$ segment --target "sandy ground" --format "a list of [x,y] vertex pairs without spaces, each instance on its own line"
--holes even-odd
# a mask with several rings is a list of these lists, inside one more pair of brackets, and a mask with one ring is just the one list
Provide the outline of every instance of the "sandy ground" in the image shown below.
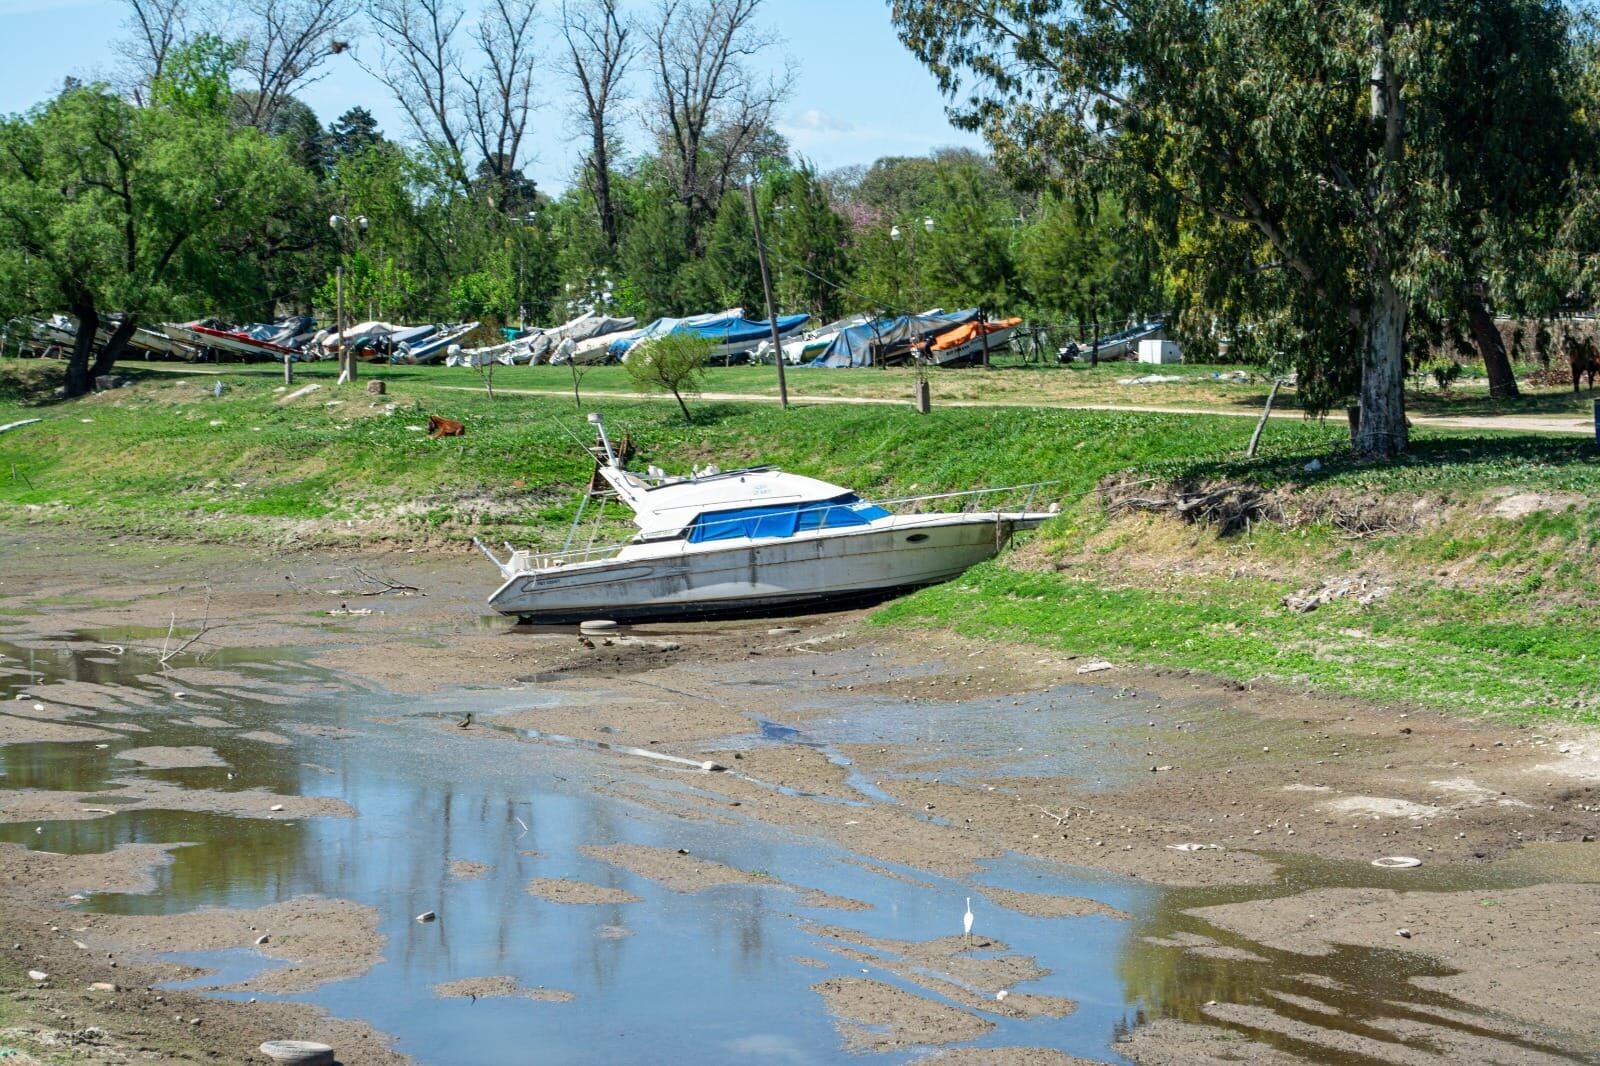
[[[1034,648],[874,629],[853,613],[768,623],[650,627],[587,647],[573,634],[478,626],[486,577],[475,559],[372,553],[360,563],[424,588],[426,596],[367,598],[372,615],[329,617],[350,586],[350,558],[281,558],[243,567],[199,552],[86,558],[76,567],[23,552],[0,586],[9,603],[72,600],[70,629],[160,633],[171,615],[229,619],[204,645],[303,648],[319,664],[397,694],[397,722],[408,693],[519,685],[542,699],[466,727],[491,752],[521,729],[607,745],[634,769],[608,786],[619,798],[733,829],[751,819],[826,838],[894,877],[972,873],[981,861],[1014,852],[1234,900],[1188,910],[1189,930],[1149,936],[1149,948],[1242,967],[1305,957],[1303,991],[1238,995],[1133,1029],[1117,1050],[1140,1065],[1185,1062],[1418,1061],[1417,1040],[1469,1061],[1541,1061],[1550,1046],[1578,1056],[1600,1053],[1600,1017],[1574,974],[1600,972],[1600,736],[1560,725],[1466,720],[1428,711],[1224,685],[1205,677],[1127,667],[1080,678],[1075,658]],[[958,941],[870,941],[815,927],[831,954],[893,975],[920,992],[857,977],[826,979],[815,988],[852,1047],[960,1043],[989,1031],[993,1017],[1058,1017],[1074,1009],[1068,1000],[1004,991],[1038,973],[1034,961],[989,942],[980,958]],[[273,962],[249,987],[295,989],[371,963],[383,947],[354,906],[331,900],[284,903],[293,910],[82,920],[88,935],[136,968],[147,953],[203,946],[252,946]],[[1494,1015],[1506,1035],[1539,1028],[1538,1047],[1508,1044],[1475,1013],[1471,1029],[1414,1013],[1385,1020],[1390,1038],[1346,1033],[1317,997],[1313,961],[1339,951],[1374,951],[1427,964],[1412,986]],[[108,797],[144,809],[214,811],[252,818],[338,817],[352,812],[338,799],[177,787],[130,766],[107,793],[0,788],[0,823],[103,818]],[[146,891],[169,850],[129,845],[103,856],[51,856],[0,844],[0,919],[36,920],[73,891]],[[101,718],[107,699],[91,681],[30,694],[48,709],[0,708],[0,744],[106,743],[138,728]],[[807,740],[882,703],[935,711],[959,702],[1020,732],[1020,749],[961,755],[984,735],[888,734],[827,746]],[[799,904],[847,909],[861,904],[664,848],[586,848],[592,858],[682,893],[748,883],[794,888]],[[281,1003],[228,1021],[206,1013],[196,1041],[245,1048],[269,1021],[298,1018],[302,1035],[334,1023]],[[1090,900],[1013,890],[988,893],[996,905],[1042,919],[1126,916]],[[623,903],[628,891],[548,877],[527,886],[552,904]],[[1305,871],[1341,861],[1382,885],[1303,890]],[[20,615],[4,639],[60,647],[63,625]],[[205,767],[208,748],[148,748],[140,766]],[[1052,1061],[1015,1049],[960,1050],[950,1062]],[[709,774],[624,753],[622,747],[724,765],[730,772]],[[239,737],[276,745],[309,728],[288,722]],[[1388,854],[1422,858],[1419,871],[1374,871],[1366,864]],[[349,1061],[394,1062],[373,1036],[341,1034],[377,1056]],[[198,684],[210,667],[191,664],[174,672],[173,688]],[[309,945],[336,921],[338,959]],[[194,708],[218,732],[231,727],[218,707]],[[1516,885],[1489,890],[1451,884],[1499,877]],[[420,739],[455,719],[417,721]]]

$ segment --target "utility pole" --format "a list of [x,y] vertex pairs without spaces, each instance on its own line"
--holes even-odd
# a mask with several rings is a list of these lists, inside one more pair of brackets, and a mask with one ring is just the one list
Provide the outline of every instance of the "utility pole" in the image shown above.
[[343,383],[352,379],[349,363],[350,354],[348,340],[345,335],[344,313],[343,280],[344,270],[341,251],[341,261],[336,267],[336,329],[340,339],[339,358],[339,383]]
[[982,363],[985,370],[990,369],[990,350],[988,341],[987,318],[986,312],[980,308],[978,322],[982,353]]
[[755,187],[753,179],[747,186],[748,201],[752,215],[755,238],[777,370],[780,404],[785,410],[789,404],[785,375],[784,354],[777,319],[759,212],[755,195]]

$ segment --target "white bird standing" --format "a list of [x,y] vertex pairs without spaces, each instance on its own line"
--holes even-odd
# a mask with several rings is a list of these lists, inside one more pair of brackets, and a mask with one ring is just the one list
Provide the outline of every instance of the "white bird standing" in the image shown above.
[[966,908],[963,920],[964,938],[969,937],[972,929],[974,917],[971,908],[970,901],[970,897],[966,897]]

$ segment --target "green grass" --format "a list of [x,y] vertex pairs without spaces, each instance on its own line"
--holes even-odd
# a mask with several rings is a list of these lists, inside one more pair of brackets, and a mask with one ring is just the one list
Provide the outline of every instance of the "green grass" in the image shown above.
[[[0,526],[85,530],[128,545],[166,536],[229,546],[347,542],[462,542],[474,535],[548,547],[559,546],[593,466],[573,437],[588,438],[583,411],[604,411],[615,440],[631,434],[638,460],[683,473],[696,464],[771,464],[840,483],[879,498],[1044,481],[1057,483],[1034,502],[1060,501],[1064,512],[1019,553],[884,609],[879,621],[1022,639],[1078,652],[1376,699],[1399,699],[1462,710],[1592,716],[1600,695],[1592,660],[1599,646],[1600,460],[1586,438],[1417,430],[1413,451],[1401,462],[1368,465],[1347,458],[1342,424],[1274,421],[1255,461],[1241,458],[1252,421],[1196,415],[1019,407],[939,407],[928,417],[899,406],[814,405],[783,411],[770,403],[690,402],[697,421],[687,426],[670,399],[643,401],[589,388],[581,411],[565,398],[459,390],[472,373],[438,368],[384,368],[389,398],[333,386],[322,366],[299,375],[325,387],[284,407],[279,377],[268,368],[139,372],[135,386],[78,402],[36,404],[37,391],[8,390],[0,367],[0,423],[33,416],[46,421],[0,436]],[[1413,531],[1354,541],[1320,522],[1223,539],[1164,518],[1108,519],[1093,493],[1103,476],[1123,472],[1157,481],[1232,477],[1301,495],[1416,505],[1425,520]],[[1367,608],[1343,600],[1303,616],[1280,606],[1285,593],[1357,572],[1373,575],[1395,592]],[[1544,493],[1548,505],[1520,518],[1493,516],[1493,494]],[[418,431],[431,412],[464,421],[467,436],[430,442]],[[619,514],[600,539],[627,535]],[[772,368],[736,368],[721,373],[770,374]]]
[[1305,616],[1288,612],[1279,601],[1295,584],[1270,580],[1194,580],[1166,589],[1109,586],[1103,574],[1082,578],[1012,570],[1002,563],[985,564],[955,582],[919,592],[876,613],[876,623],[952,629],[974,637],[1015,639],[1119,662],[1192,669],[1239,681],[1260,681],[1381,701],[1408,701],[1455,711],[1561,716],[1597,722],[1595,660],[1600,628],[1593,613],[1504,604],[1495,594],[1455,591],[1444,597],[1394,595],[1373,610],[1342,600]]

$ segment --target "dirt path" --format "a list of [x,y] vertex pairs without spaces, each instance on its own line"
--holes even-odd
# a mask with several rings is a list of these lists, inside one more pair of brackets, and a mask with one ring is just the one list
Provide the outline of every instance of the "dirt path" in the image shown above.
[[[998,407],[1215,416],[1258,420],[1260,411],[1225,407],[1142,404],[1084,403],[1048,398],[1008,400],[936,400],[936,406],[971,408]],[[1411,424],[1434,428],[1542,434],[1568,434],[1589,435],[1596,431],[1590,420],[1557,416],[1481,416],[1473,415],[1439,416],[1411,414]],[[910,400],[880,397],[813,396],[790,394],[791,405],[910,406]],[[699,394],[699,399],[721,402],[778,403],[777,395],[709,391]],[[496,394],[568,398],[571,391],[497,386]],[[671,401],[671,397],[653,393],[606,391],[594,395],[637,401]],[[1304,412],[1277,410],[1270,415],[1273,420],[1304,420]],[[444,391],[480,391],[473,387],[427,383],[420,387]]]

